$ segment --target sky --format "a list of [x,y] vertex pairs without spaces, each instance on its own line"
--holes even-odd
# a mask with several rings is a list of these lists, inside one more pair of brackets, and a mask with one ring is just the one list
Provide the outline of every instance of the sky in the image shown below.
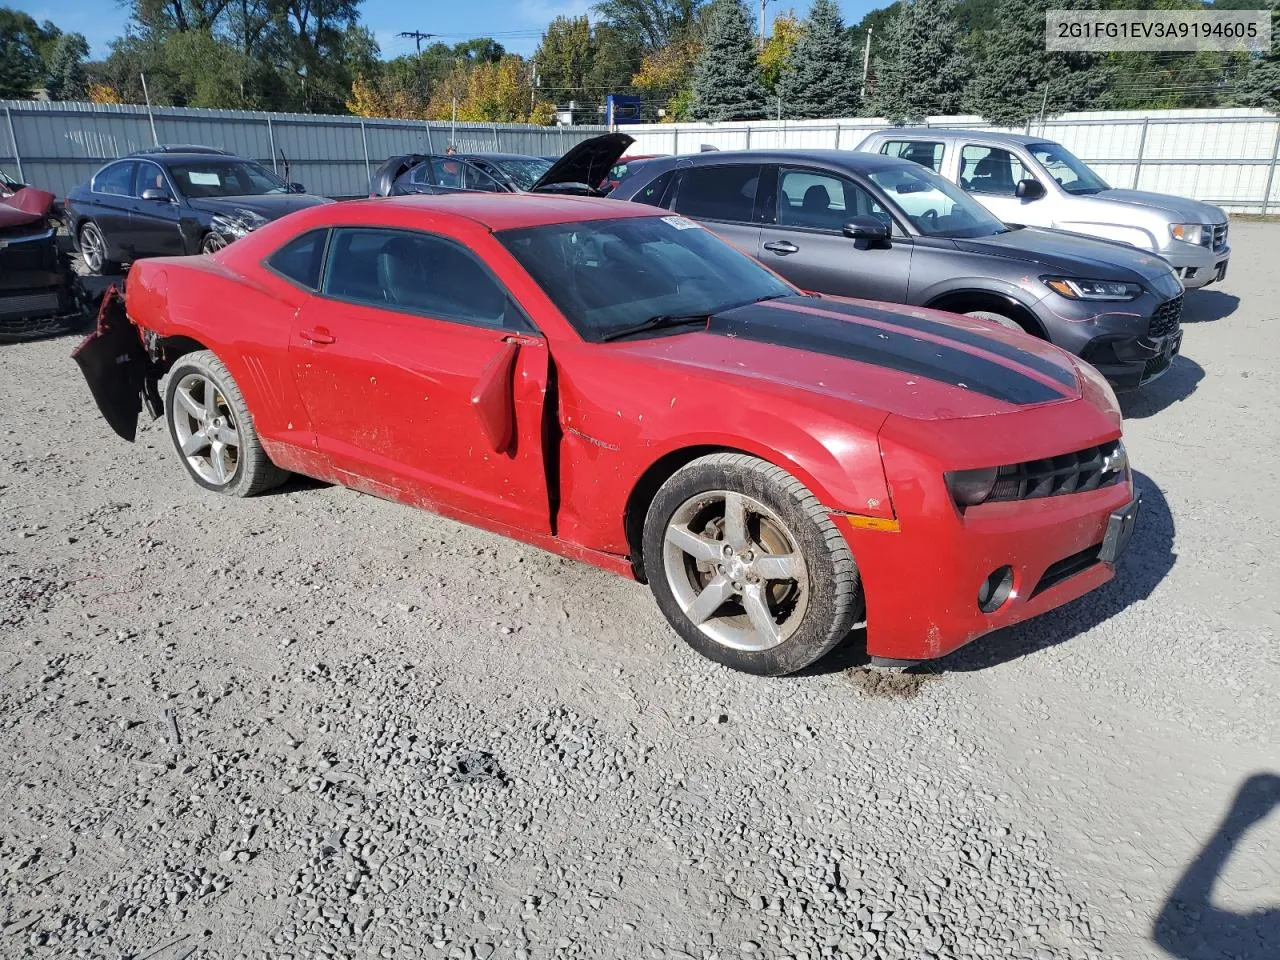
[[[399,32],[414,30],[439,34],[442,41],[450,44],[476,36],[493,36],[509,50],[526,56],[532,54],[546,25],[558,15],[576,15],[588,12],[594,0],[471,0],[455,4],[413,4],[398,0],[364,0],[361,7],[363,23],[373,31],[385,58],[413,52],[415,41],[396,37]],[[95,59],[107,56],[110,41],[124,32],[128,18],[126,6],[113,0],[0,0],[0,5],[26,11],[38,21],[51,20],[65,31],[85,34]],[[890,0],[838,0],[847,23],[856,23],[870,10],[887,4]],[[768,5],[769,23],[777,12],[793,8],[803,14],[810,0],[772,0]],[[753,10],[758,10],[760,0],[746,0]]]

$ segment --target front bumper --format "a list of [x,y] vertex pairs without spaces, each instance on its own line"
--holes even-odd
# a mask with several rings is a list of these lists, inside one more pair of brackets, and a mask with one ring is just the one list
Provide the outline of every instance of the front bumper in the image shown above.
[[1171,249],[1159,251],[1159,255],[1172,266],[1185,287],[1189,289],[1197,289],[1225,278],[1231,251],[1225,244],[1219,249],[1178,242]]
[[[1128,480],[1096,491],[972,508],[951,525],[902,519],[898,532],[854,528],[847,517],[834,515],[858,561],[867,604],[867,655],[889,661],[913,661],[939,658],[990,632],[1048,612],[1099,587],[1114,577],[1115,565],[1099,559],[1112,514],[1126,510],[1136,496]],[[1013,587],[1008,599],[991,614],[979,610],[978,594],[989,575],[1007,565],[1013,569]]]
[[1120,303],[1074,301],[1052,294],[1037,304],[1037,311],[1053,343],[1089,362],[1120,392],[1136,389],[1158,378],[1167,372],[1180,350],[1182,339],[1181,320],[1182,296],[1165,300],[1149,292],[1132,301]]

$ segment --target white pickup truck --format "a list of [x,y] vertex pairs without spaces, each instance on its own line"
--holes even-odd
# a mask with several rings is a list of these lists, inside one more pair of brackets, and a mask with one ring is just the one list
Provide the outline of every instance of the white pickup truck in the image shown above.
[[1158,255],[1170,263],[1186,288],[1198,288],[1224,278],[1231,253],[1227,243],[1228,219],[1224,210],[1204,202],[1153,192],[1113,188],[1061,145],[1038,137],[957,129],[900,127],[882,130],[868,135],[856,149],[912,160],[930,168],[960,186],[1004,222],[1014,225],[1046,227],[1127,243]]

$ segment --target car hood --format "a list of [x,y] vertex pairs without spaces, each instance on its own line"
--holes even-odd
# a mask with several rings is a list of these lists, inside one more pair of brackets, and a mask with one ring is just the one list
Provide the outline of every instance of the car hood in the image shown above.
[[1180,286],[1168,263],[1158,256],[1143,252],[1132,246],[1057,230],[1026,227],[987,237],[954,240],[959,249],[1034,265],[1037,269],[1081,278],[1120,281],[1143,281],[1163,292],[1169,287],[1168,295],[1175,295]]
[[194,209],[217,213],[235,214],[237,210],[249,210],[269,220],[277,219],[295,211],[318,205],[334,202],[327,198],[305,194],[272,194],[251,196],[208,198],[188,198],[187,203]]
[[598,189],[611,169],[634,141],[633,137],[620,133],[611,133],[588,139],[577,144],[555,162],[531,187],[531,193],[565,184],[582,184]]
[[0,198],[0,229],[22,226],[38,222],[46,218],[52,211],[56,198],[54,194],[29,187],[22,187],[9,196]]
[[705,329],[614,343],[607,347],[717,374],[806,391],[913,419],[947,419],[1008,413],[1024,408],[1078,399],[1082,395],[1078,370],[1069,354],[1040,340],[986,321],[934,311],[854,300],[798,295],[726,310],[709,318]]
[[1208,203],[1187,198],[1153,192],[1128,189],[1108,189],[1095,194],[1087,195],[1087,199],[1093,199],[1146,208],[1161,213],[1172,223],[1190,223],[1217,224],[1226,222],[1228,215],[1220,208]]

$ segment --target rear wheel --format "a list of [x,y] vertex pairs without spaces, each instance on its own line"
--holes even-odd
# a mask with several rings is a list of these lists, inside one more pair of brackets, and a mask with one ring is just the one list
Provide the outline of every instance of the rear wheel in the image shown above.
[[800,482],[778,467],[748,455],[727,453],[701,457],[677,472],[659,490],[646,516],[643,549],[645,574],[660,608],[685,642],[708,658],[742,671],[766,676],[793,673],[820,659],[843,639],[861,614],[862,597],[856,565],[846,543],[821,504]]
[[78,243],[81,257],[87,270],[94,275],[106,275],[118,272],[119,264],[109,259],[106,239],[98,225],[91,220],[87,220],[80,227],[78,234]]
[[166,415],[175,449],[192,479],[204,488],[236,497],[252,496],[283,482],[289,474],[271,463],[262,447],[239,388],[220,360],[211,351],[200,351],[183,356],[171,369],[166,395]]

